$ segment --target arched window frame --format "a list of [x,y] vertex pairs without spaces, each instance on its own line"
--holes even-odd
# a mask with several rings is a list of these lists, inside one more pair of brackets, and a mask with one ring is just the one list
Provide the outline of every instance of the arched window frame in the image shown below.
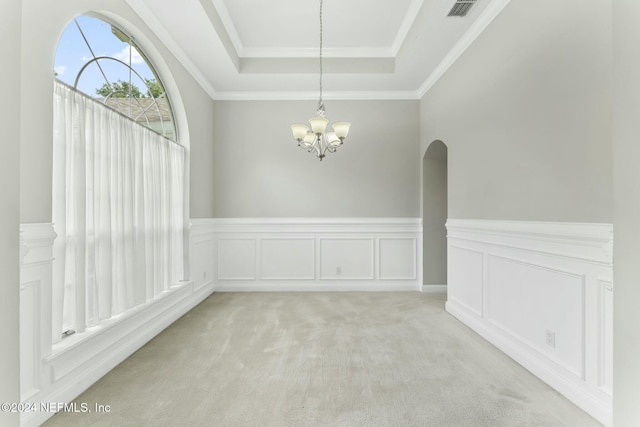
[[[94,99],[100,99],[102,103],[135,121],[176,142],[182,143],[178,136],[178,125],[176,121],[173,106],[163,80],[156,69],[155,62],[150,59],[145,48],[141,46],[137,38],[109,17],[93,13],[88,13],[74,18],[65,28],[65,32],[71,27],[78,31],[91,55],[79,69],[73,79],[59,79],[68,85]],[[87,36],[86,29],[79,23],[79,18],[95,19],[111,26],[111,32],[115,38],[128,45],[128,57],[124,60],[113,55],[97,53],[91,35]],[[79,87],[83,74],[93,66],[97,66],[103,81],[103,89],[111,89],[111,92],[101,98],[96,98],[96,93],[92,93]],[[129,80],[123,80],[115,76],[112,71],[105,70],[103,65],[107,63],[114,63],[126,68]],[[134,54],[140,57],[152,75],[151,79],[144,77],[134,66]],[[139,89],[134,82],[134,76],[140,84],[144,84],[147,96],[143,97],[137,97],[134,88]],[[156,121],[151,118],[159,118],[160,126],[153,126]],[[157,85],[155,90],[150,84],[150,80]],[[161,88],[161,93],[156,97],[157,88]],[[119,90],[118,87],[125,87],[129,90]],[[61,48],[59,40],[57,51]],[[168,122],[165,117],[169,118]]]

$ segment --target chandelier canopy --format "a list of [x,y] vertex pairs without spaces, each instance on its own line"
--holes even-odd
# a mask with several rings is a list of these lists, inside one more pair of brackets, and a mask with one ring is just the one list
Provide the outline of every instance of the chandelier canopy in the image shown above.
[[310,127],[304,124],[294,124],[290,125],[294,139],[298,142],[298,146],[310,152],[314,152],[321,162],[327,152],[333,153],[344,141],[348,134],[351,123],[347,122],[337,122],[331,125],[332,131],[327,132],[327,127],[330,121],[325,116],[325,109],[322,95],[323,87],[322,83],[323,73],[323,58],[322,54],[323,42],[323,17],[322,12],[323,0],[320,0],[319,25],[320,33],[319,56],[319,99],[315,117],[309,119]]

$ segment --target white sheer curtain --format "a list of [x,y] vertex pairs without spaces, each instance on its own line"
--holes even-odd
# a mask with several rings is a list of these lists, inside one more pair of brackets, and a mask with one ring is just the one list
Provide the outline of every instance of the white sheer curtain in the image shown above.
[[88,97],[55,80],[54,87],[54,124],[53,219],[58,236],[55,248],[53,302],[53,340],[58,342],[63,331],[73,329],[80,332],[137,305],[144,304],[183,279],[184,183],[185,150],[182,146],[161,136]]

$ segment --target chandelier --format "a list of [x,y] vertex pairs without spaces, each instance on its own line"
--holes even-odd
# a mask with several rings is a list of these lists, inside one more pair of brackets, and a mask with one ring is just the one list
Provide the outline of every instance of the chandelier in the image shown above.
[[322,52],[323,42],[322,11],[323,0],[320,0],[319,24],[320,32],[319,57],[319,99],[315,117],[309,119],[310,128],[304,124],[294,124],[290,126],[293,134],[294,139],[298,142],[298,146],[310,152],[314,152],[321,162],[327,152],[332,153],[336,151],[339,146],[343,144],[344,140],[348,134],[351,124],[348,122],[337,122],[330,126],[333,131],[327,132],[327,127],[330,121],[325,116],[325,109],[322,96],[323,87],[322,83],[323,71],[323,59]]

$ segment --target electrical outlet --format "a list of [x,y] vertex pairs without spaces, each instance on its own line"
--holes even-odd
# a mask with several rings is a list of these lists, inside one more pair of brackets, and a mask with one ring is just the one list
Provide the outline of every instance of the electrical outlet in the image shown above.
[[556,344],[555,343],[555,332],[550,330],[546,330],[546,344],[551,347],[554,348],[555,348]]
[[336,275],[341,275],[342,273],[342,268],[343,267],[339,266],[337,267],[336,268]]

